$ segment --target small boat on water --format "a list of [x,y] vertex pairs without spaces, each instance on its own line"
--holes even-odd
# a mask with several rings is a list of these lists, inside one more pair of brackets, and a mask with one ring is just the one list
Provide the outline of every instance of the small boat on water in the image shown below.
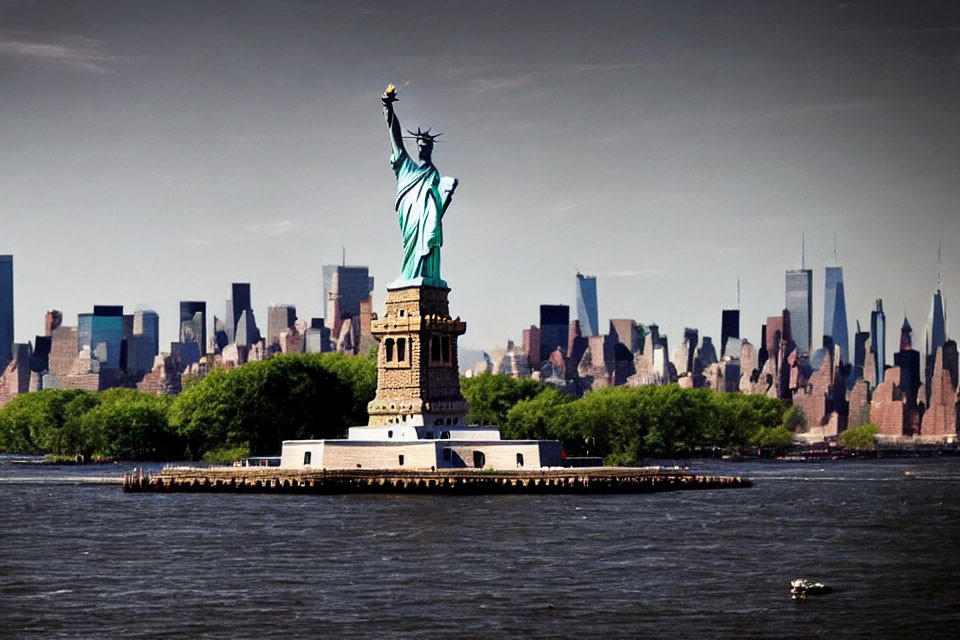
[[852,459],[857,457],[855,452],[843,449],[838,449],[825,448],[821,449],[811,449],[797,452],[782,456],[776,458],[780,461],[815,462],[834,461],[848,459]]
[[791,581],[791,598],[795,600],[804,600],[809,595],[822,595],[832,592],[834,588],[819,582],[811,582],[803,578],[799,578]]

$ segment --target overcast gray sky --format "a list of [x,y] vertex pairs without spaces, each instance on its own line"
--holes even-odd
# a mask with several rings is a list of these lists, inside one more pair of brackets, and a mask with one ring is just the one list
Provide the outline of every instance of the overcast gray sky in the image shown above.
[[401,243],[392,206],[394,183],[378,96],[389,81],[400,85],[398,113],[405,127],[430,126],[445,133],[434,162],[462,183],[444,222],[443,275],[452,287],[451,311],[469,322],[463,347],[500,346],[537,320],[539,303],[573,303],[575,269],[598,276],[601,326],[612,316],[660,323],[675,345],[685,325],[718,339],[721,308],[736,306],[736,277],[742,280],[742,334],[757,343],[762,320],[784,307],[784,270],[800,265],[800,234],[806,233],[807,265],[815,270],[814,336],[821,335],[824,265],[833,264],[833,237],[837,234],[852,333],[857,317],[867,325],[874,298],[885,299],[892,348],[904,309],[921,332],[937,281],[937,243],[942,241],[944,287],[948,305],[960,295],[960,179],[960,8],[954,2],[361,2],[257,1],[203,2],[26,2],[0,0],[0,253],[15,254],[16,339],[32,341],[48,308],[60,308],[70,323],[95,303],[151,306],[161,314],[162,344],[176,339],[178,300],[201,299],[220,317],[232,281],[250,281],[258,320],[265,325],[267,304],[292,301],[302,317],[322,316],[321,265],[338,262],[344,245],[349,263],[369,265],[377,281],[375,308],[382,311],[385,285],[399,273]]

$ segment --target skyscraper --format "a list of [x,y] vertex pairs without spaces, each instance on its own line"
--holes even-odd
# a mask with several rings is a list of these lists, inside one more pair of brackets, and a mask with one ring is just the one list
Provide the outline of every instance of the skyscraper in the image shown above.
[[824,321],[823,328],[823,336],[831,338],[832,344],[840,348],[841,358],[846,363],[850,363],[849,339],[846,313],[845,296],[842,267],[825,267]]
[[609,324],[609,335],[618,343],[622,345],[631,353],[636,353],[640,350],[639,339],[639,335],[637,323],[632,319],[610,319]]
[[712,342],[712,338],[708,336],[703,336],[699,347],[697,351],[696,360],[698,360],[703,367],[705,367],[715,363],[719,360],[716,353],[716,350]]
[[0,375],[12,358],[12,346],[14,339],[14,310],[13,287],[13,255],[0,255]]
[[329,329],[325,327],[323,318],[311,318],[311,327],[307,329],[305,337],[305,352],[310,353],[319,353],[331,351],[333,346],[330,343],[330,333]]
[[224,348],[230,344],[230,340],[226,328],[227,324],[214,315],[213,320],[213,337],[211,341],[211,347],[215,353],[221,353]]
[[323,332],[326,331],[327,335],[327,342],[329,339],[329,330],[323,328],[323,318],[312,318],[310,327],[305,331],[304,349],[305,353],[322,353],[324,350],[324,339]]
[[899,350],[902,351],[912,350],[912,328],[905,314],[903,325],[901,328],[899,346]]
[[[251,305],[251,289],[249,283],[231,283],[232,298],[227,300],[226,307],[225,332],[228,342],[248,346],[259,342],[261,337]],[[243,335],[239,335],[242,320],[243,322]],[[205,352],[201,347],[201,354]]]
[[866,357],[866,343],[870,340],[871,333],[866,331],[861,331],[860,324],[857,320],[857,330],[855,334],[855,341],[853,363],[854,361],[853,376],[854,380],[864,378],[865,374],[864,369]]
[[939,287],[933,296],[926,330],[925,343],[926,350],[928,355],[936,353],[936,349],[943,346],[946,340],[945,333],[945,328],[946,320],[942,293]]
[[577,317],[579,321],[582,334],[586,337],[599,335],[597,291],[596,276],[586,276],[577,271],[576,278],[576,299]]
[[325,312],[325,326],[331,329],[335,336],[338,332],[341,318],[356,318],[360,316],[360,304],[369,297],[374,288],[374,279],[369,276],[369,269],[365,266],[323,265],[323,301]]
[[252,346],[260,341],[262,337],[256,324],[252,309],[245,309],[242,312],[236,326],[235,335],[235,343],[239,346]]
[[676,362],[678,373],[690,372],[694,372],[694,361],[697,347],[699,343],[699,329],[686,327],[684,330],[683,341],[679,349],[682,350],[684,361],[679,360]]
[[93,313],[82,313],[78,315],[78,352],[82,350],[85,347],[92,350],[92,327]]
[[[740,313],[740,309],[724,309],[722,313],[721,342],[721,358],[727,354],[727,343],[730,338],[739,339]],[[735,358],[739,358],[739,350],[735,353],[729,354]]]
[[928,398],[931,390],[930,384],[935,364],[937,350],[945,345],[946,338],[945,331],[946,319],[942,293],[939,286],[932,299],[931,307],[925,332],[924,354],[925,358],[925,388]]
[[154,359],[159,352],[159,316],[154,310],[137,310],[132,317],[132,326],[129,334],[125,335],[126,347],[126,361],[124,367],[127,373],[135,379],[140,378],[152,368]]
[[197,342],[201,355],[207,352],[206,310],[206,301],[180,301],[179,328],[179,342]]
[[894,354],[894,363],[900,370],[900,388],[906,400],[907,407],[911,409],[916,408],[918,391],[921,385],[920,352],[912,348],[912,329],[906,316],[901,329],[900,344],[900,350]]
[[565,355],[568,349],[569,335],[569,313],[570,309],[568,305],[540,305],[540,358],[541,362],[548,360],[551,353],[559,347]]
[[45,319],[45,333],[51,337],[51,353],[48,361],[50,373],[56,376],[68,375],[78,354],[78,330],[76,326],[62,326],[63,316],[59,310],[52,310],[47,312]]
[[242,315],[246,311],[251,311],[248,315],[248,324],[249,322],[249,316],[252,316],[251,298],[251,289],[249,283],[232,283],[231,288],[232,297],[227,301],[226,318],[226,329],[228,338],[231,343],[237,341],[236,331]]
[[812,270],[806,269],[786,270],[785,288],[786,292],[786,308],[789,312],[791,333],[799,354],[809,354],[812,341]]
[[135,336],[144,336],[151,348],[152,355],[156,356],[159,352],[159,316],[156,311],[147,309],[145,310],[137,310],[133,315],[133,323],[132,334]]
[[523,347],[528,359],[528,365],[537,370],[541,362],[540,358],[541,352],[541,334],[540,330],[537,326],[531,325],[529,329],[523,330]]
[[101,369],[112,370],[121,370],[124,331],[123,322],[123,307],[111,305],[95,305],[93,313],[90,319],[90,348],[100,361]]
[[279,346],[279,336],[282,331],[292,328],[296,322],[297,315],[295,306],[288,304],[272,305],[268,309],[268,323],[267,348],[274,345]]
[[877,299],[875,303],[875,310],[871,312],[871,322],[870,329],[871,349],[874,354],[875,380],[878,386],[884,379],[886,344],[885,317],[883,310],[882,299]]
[[567,339],[567,346],[565,354],[568,360],[568,366],[572,369],[578,367],[581,360],[589,345],[590,339],[584,336],[580,327],[579,320],[574,319],[570,321],[568,328]]

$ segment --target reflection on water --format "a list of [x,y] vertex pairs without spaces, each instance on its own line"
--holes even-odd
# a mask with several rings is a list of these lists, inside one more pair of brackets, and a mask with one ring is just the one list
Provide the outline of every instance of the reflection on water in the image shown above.
[[[687,462],[695,471],[748,476],[756,481],[754,489],[611,496],[499,496],[127,494],[110,485],[72,483],[79,479],[118,477],[128,466],[36,467],[10,464],[10,457],[0,458],[0,638],[49,638],[425,637],[501,636],[542,638],[595,636],[636,637],[646,633],[673,637],[942,636],[959,622],[960,563],[954,548],[960,537],[960,459],[849,461],[833,463]],[[836,586],[836,593],[803,602],[789,600],[789,581],[800,576]]]

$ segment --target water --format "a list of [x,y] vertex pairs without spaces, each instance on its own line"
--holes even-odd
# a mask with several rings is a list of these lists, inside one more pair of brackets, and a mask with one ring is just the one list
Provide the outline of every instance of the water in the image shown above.
[[[80,478],[117,477],[126,467],[23,467],[0,455],[0,638],[252,638],[331,637],[448,638],[470,636],[546,638],[571,637],[796,637],[800,636],[901,637],[952,635],[960,619],[960,458],[824,463],[688,463],[697,471],[748,476],[756,480],[752,489],[613,496],[333,496],[177,494],[124,494],[117,485],[64,484]],[[789,580],[801,576],[835,586],[837,592],[799,603],[789,599]]]

